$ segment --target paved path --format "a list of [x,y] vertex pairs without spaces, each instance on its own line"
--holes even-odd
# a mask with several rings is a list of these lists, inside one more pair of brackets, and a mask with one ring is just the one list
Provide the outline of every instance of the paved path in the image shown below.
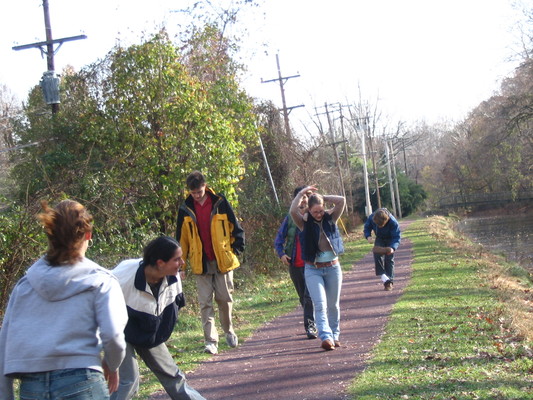
[[[190,385],[196,389],[208,400],[339,400],[348,398],[345,389],[357,374],[363,371],[371,349],[379,340],[392,307],[411,277],[412,247],[409,240],[402,238],[402,243],[395,255],[395,282],[393,291],[385,293],[381,282],[374,272],[373,256],[370,252],[348,272],[344,274],[341,295],[341,348],[327,352],[320,348],[320,340],[308,340],[304,333],[301,308],[280,317],[263,326],[238,347],[212,357],[187,376]],[[163,391],[152,395],[151,400],[166,400],[170,398]]]

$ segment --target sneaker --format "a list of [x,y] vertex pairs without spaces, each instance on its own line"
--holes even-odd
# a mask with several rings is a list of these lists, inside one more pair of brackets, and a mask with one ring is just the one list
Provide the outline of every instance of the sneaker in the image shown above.
[[387,280],[384,284],[384,290],[387,291],[391,291],[393,288],[393,282],[389,280]]
[[238,345],[238,337],[233,333],[227,333],[226,336],[226,341],[228,345],[229,346],[233,348],[237,347]]
[[327,339],[323,341],[322,342],[321,346],[324,350],[328,351],[336,349],[334,344],[331,340]]
[[205,347],[204,352],[210,354],[214,355],[218,353],[217,343],[207,343]]
[[308,326],[306,330],[307,338],[310,339],[316,339],[318,336],[317,330],[314,322],[310,320]]

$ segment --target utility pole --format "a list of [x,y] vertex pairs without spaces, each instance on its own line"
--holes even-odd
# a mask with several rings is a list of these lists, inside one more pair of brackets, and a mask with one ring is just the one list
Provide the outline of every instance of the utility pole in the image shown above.
[[[331,143],[327,143],[328,146],[332,146],[334,150],[335,162],[340,183],[341,193],[346,198],[346,193],[340,165],[340,161],[337,149],[337,144],[340,144],[342,142],[336,142],[335,139],[334,131],[331,119],[329,114],[328,105],[326,102],[324,105],[325,112],[321,114],[315,114],[318,116],[324,114],[327,116],[329,134]],[[324,136],[321,128],[320,133]]]
[[[40,83],[46,101],[52,108],[52,113],[56,113],[59,109],[59,80],[55,75],[54,55],[59,49],[64,42],[82,39],[86,39],[87,35],[80,35],[54,40],[52,37],[52,33],[49,12],[48,0],[43,0],[43,5],[45,28],[46,40],[47,41],[12,47],[13,50],[21,50],[31,48],[39,48],[42,55],[46,54],[47,62],[47,71],[44,73]],[[54,44],[59,43],[58,49],[54,50]]]
[[389,182],[390,191],[392,207],[393,207],[393,214],[396,218],[398,216],[396,208],[395,192],[391,170],[390,154],[389,149],[388,141],[389,140],[385,139],[385,148],[387,163],[387,167]]
[[369,145],[371,154],[373,169],[374,178],[376,189],[377,200],[378,204],[378,208],[382,208],[380,194],[378,174],[375,157],[376,156],[376,152],[374,150],[373,142],[372,137],[370,133],[369,119],[367,114],[366,118],[365,123],[368,133],[369,141]]
[[336,165],[339,177],[340,187],[341,185],[341,190],[342,196],[346,198],[346,195],[342,173],[340,166],[340,162],[338,153],[337,148],[337,142],[335,141],[335,137],[333,128],[329,112],[327,103],[325,103],[326,116],[327,116],[329,130],[332,143],[331,144],[334,150],[335,159],[336,161]]
[[[369,184],[368,177],[367,163],[366,154],[366,146],[365,141],[366,131],[365,126],[366,128],[366,120],[363,120],[363,129],[361,129],[361,141],[363,161],[364,177],[365,195],[366,205],[365,209],[365,213],[368,218],[372,213],[372,206],[370,198]],[[359,123],[356,125],[359,126]]]
[[303,104],[297,106],[287,107],[285,97],[285,93],[284,86],[289,79],[299,77],[299,74],[291,76],[286,77],[282,77],[279,60],[279,56],[280,55],[276,54],[276,60],[278,72],[278,78],[264,81],[261,77],[261,83],[279,82],[281,94],[282,102],[282,107],[281,111],[283,112],[285,128],[285,131],[288,139],[292,142],[292,134],[290,129],[289,118],[290,111],[295,108],[301,107],[305,106]]
[[348,213],[353,215],[353,201],[352,184],[350,164],[349,159],[348,146],[348,142],[346,139],[344,129],[344,117],[342,111],[343,106],[339,103],[339,109],[341,125],[341,133],[344,146],[345,168],[346,168],[348,183]]
[[392,163],[394,180],[395,184],[396,196],[397,203],[398,217],[402,219],[402,214],[399,189],[398,183],[398,179],[396,169],[395,157],[394,153],[394,149],[392,141],[390,141]]

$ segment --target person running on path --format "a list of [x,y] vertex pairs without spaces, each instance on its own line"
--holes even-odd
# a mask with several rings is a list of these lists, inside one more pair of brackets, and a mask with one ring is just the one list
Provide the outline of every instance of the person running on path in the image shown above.
[[[384,290],[389,291],[393,289],[394,275],[394,254],[401,242],[401,234],[399,224],[393,215],[385,208],[380,208],[368,217],[364,225],[364,235],[369,243],[374,243],[374,252],[375,272],[376,276],[380,276],[384,286]],[[375,241],[372,235],[373,230],[375,235]]]
[[[301,232],[302,257],[305,262],[305,276],[306,284],[313,302],[316,325],[321,342],[321,347],[326,350],[333,350],[341,345],[339,340],[340,330],[340,309],[339,305],[342,280],[342,272],[338,258],[344,251],[343,242],[337,226],[337,222],[345,208],[345,200],[343,196],[311,194],[308,199],[308,212],[301,216],[298,207],[302,198],[306,193],[318,190],[313,186],[307,186],[300,191],[293,200],[290,209],[290,215]],[[334,208],[327,210],[325,209],[325,202],[334,203]]]
[[220,322],[226,337],[227,344],[231,347],[238,347],[238,338],[234,330],[232,319],[233,297],[233,271],[241,265],[237,256],[243,252],[245,243],[244,232],[239,223],[230,204],[223,195],[215,193],[206,183],[205,176],[198,171],[194,171],[186,178],[186,184],[190,194],[179,208],[177,220],[176,237],[182,246],[184,259],[187,260],[196,279],[198,297],[201,313],[205,344],[205,352],[211,354],[218,354],[219,335],[215,323],[215,314],[213,304],[213,297],[218,306]]
[[63,200],[52,210],[46,202],[42,203],[43,212],[37,216],[44,226],[48,241],[48,249],[45,255],[35,262],[18,282],[13,290],[5,313],[0,335],[0,399],[5,400],[14,400],[14,379],[20,380],[19,393],[21,399],[109,399],[109,394],[117,389],[119,378],[118,368],[124,357],[126,345],[123,332],[127,321],[126,305],[119,283],[109,271],[84,257],[92,237],[92,217],[83,205],[73,200]]
[[[278,256],[284,265],[288,266],[291,279],[298,295],[300,304],[303,308],[304,328],[309,339],[317,339],[317,332],[314,320],[314,312],[312,300],[309,294],[305,281],[305,263],[301,256],[301,246],[299,238],[300,231],[290,216],[288,214],[284,219],[277,233],[274,244],[275,250]],[[307,194],[303,194],[298,209],[302,216],[307,210]],[[294,189],[294,198],[303,188],[303,186]]]
[[111,396],[111,400],[131,400],[138,390],[140,380],[139,369],[136,357],[138,355],[156,376],[172,400],[205,400],[198,392],[188,385],[185,376],[175,363],[165,343],[171,335],[177,321],[178,312],[185,304],[179,272],[184,264],[181,247],[177,241],[167,236],[160,236],[146,245],[142,259],[127,259],[118,264],[112,272],[119,280],[126,301],[129,319],[125,329],[125,336],[127,344],[125,358],[120,367],[120,382],[118,391]]

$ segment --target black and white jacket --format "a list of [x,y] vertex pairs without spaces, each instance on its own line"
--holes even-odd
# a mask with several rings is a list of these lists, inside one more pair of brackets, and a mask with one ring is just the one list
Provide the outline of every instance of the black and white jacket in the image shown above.
[[118,279],[123,292],[127,307],[128,315],[128,322],[124,331],[126,342],[138,347],[151,348],[159,345],[167,340],[172,333],[178,317],[178,310],[185,305],[180,276],[167,276],[162,282],[156,298],[145,278],[144,267],[141,263],[142,259],[129,259],[118,264],[112,272]]

